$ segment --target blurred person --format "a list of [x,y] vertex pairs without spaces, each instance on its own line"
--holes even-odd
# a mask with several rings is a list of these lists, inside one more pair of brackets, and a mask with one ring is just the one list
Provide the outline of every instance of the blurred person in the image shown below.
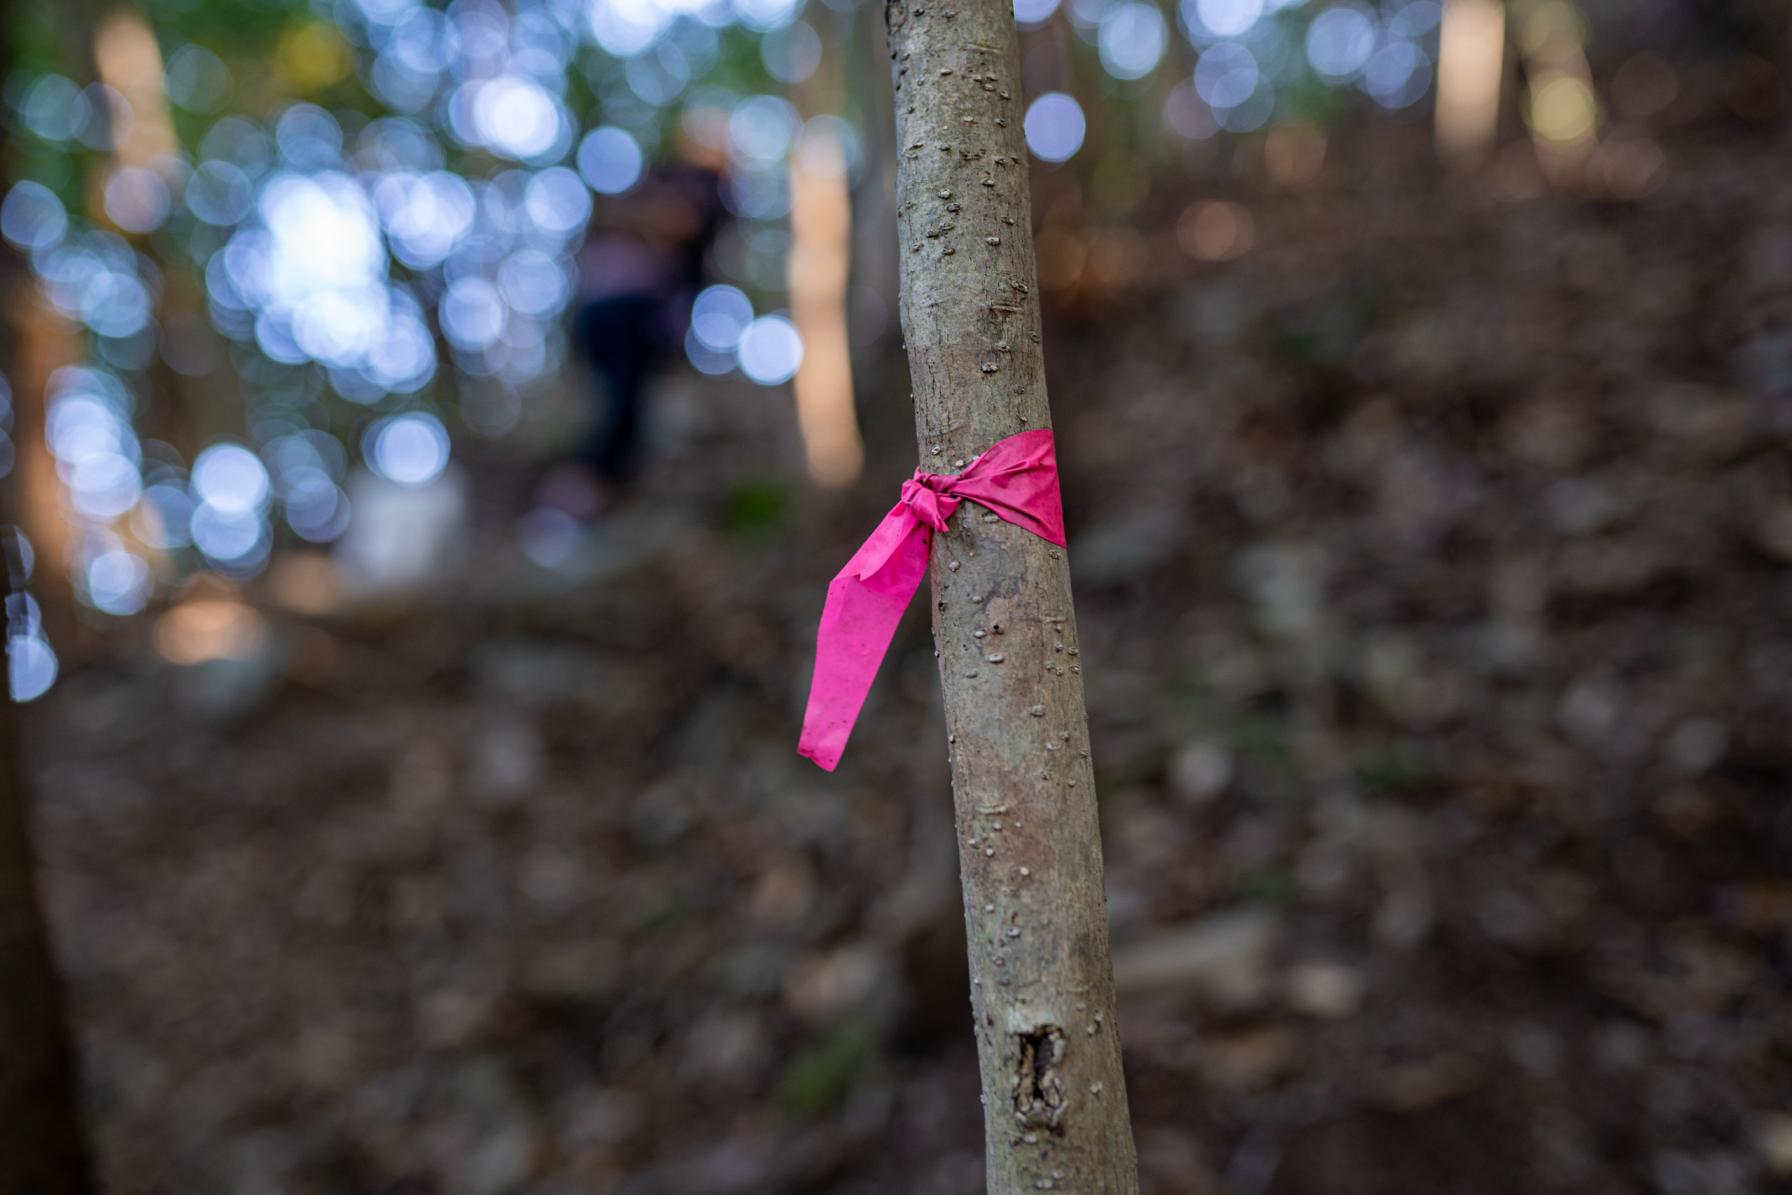
[[681,350],[693,299],[702,285],[706,259],[724,218],[719,164],[692,144],[681,144],[674,158],[653,167],[633,189],[600,202],[576,258],[579,280],[570,331],[575,357],[589,373],[585,389],[592,402],[592,426],[573,459],[557,466],[543,482],[537,501],[586,522],[610,508],[632,477],[640,456],[648,385],[654,373]]

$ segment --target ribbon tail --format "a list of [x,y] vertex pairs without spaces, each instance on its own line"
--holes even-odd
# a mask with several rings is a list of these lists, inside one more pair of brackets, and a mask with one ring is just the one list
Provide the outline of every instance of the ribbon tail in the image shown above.
[[819,627],[812,685],[797,751],[830,773],[836,768],[873,681],[905,611],[926,572],[931,531],[899,503],[830,584]]

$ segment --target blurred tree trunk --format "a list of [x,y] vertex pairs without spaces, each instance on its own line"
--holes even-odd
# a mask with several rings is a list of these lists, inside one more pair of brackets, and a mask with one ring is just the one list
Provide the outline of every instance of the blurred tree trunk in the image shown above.
[[[36,891],[36,871],[19,707],[0,685],[0,1195],[84,1195],[93,1189],[80,1130],[74,1060],[63,1018],[61,992]],[[0,483],[0,626],[8,635],[25,595],[13,593],[15,577],[22,586],[24,573],[11,537],[20,518],[23,490],[43,446],[41,374],[13,368],[23,358],[16,350],[17,325],[0,321],[0,365],[14,382],[16,455],[12,475]],[[17,313],[21,266],[15,255],[0,249],[0,307]],[[44,568],[44,541],[37,542],[38,578],[54,570]],[[45,620],[53,623],[56,601],[46,603]],[[0,43],[0,64],[11,61]],[[0,191],[8,185],[0,172]]]
[[[988,1191],[1001,1195],[1050,1190],[1102,1195],[1137,1191],[1136,1167],[1115,1021],[1097,812],[1068,565],[1062,550],[967,503],[932,547],[934,627],[945,697],[985,1120]],[[951,473],[999,438],[1051,424],[1043,373],[1015,25],[1009,0],[886,0],[897,125],[897,195],[902,321],[914,390],[918,442],[924,468]]]
[[17,704],[0,694],[0,1195],[84,1195],[92,1189],[80,1131],[73,1057],[62,1018],[62,1001],[35,887],[35,870]]
[[1496,141],[1503,85],[1507,14],[1501,0],[1446,0],[1442,14],[1434,110],[1434,134],[1439,153],[1447,162],[1460,167],[1477,165],[1492,151]]
[[[30,806],[22,748],[20,708],[0,685],[0,1195],[87,1195],[94,1190],[81,1131],[74,1056],[63,1017],[62,994],[37,893]],[[16,326],[10,318],[0,322],[0,363],[14,382],[16,455],[13,474],[0,482],[0,552],[11,557],[10,528],[18,521],[20,485],[43,445],[40,377],[22,378],[14,368]],[[0,249],[0,309],[17,313],[21,266],[15,255]],[[13,579],[18,561],[0,558],[0,636],[8,632],[14,611]],[[0,2],[0,72],[12,68],[10,33],[19,10],[13,5]],[[0,167],[0,192],[10,187],[9,172]],[[0,161],[7,155],[5,130],[0,127]],[[1,650],[0,663],[10,664]]]

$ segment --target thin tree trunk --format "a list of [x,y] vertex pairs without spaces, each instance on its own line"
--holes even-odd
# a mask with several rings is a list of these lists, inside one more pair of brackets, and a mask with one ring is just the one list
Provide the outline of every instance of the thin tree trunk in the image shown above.
[[[26,787],[20,749],[17,706],[0,691],[0,1195],[83,1195],[92,1190],[79,1127],[73,1058],[63,1024],[61,995],[35,890]],[[5,570],[0,566],[0,589],[5,589]]]
[[[62,994],[37,893],[29,789],[22,753],[20,710],[0,678],[0,1195],[87,1195],[92,1186],[81,1134],[73,1054],[63,1019]],[[0,364],[15,382],[15,441],[18,447],[12,475],[0,481],[0,641],[8,637],[25,597],[14,593],[15,577],[22,583],[23,566],[11,537],[20,518],[22,492],[43,452],[42,371],[12,368],[24,355],[14,351],[20,329],[0,319]],[[0,307],[17,312],[23,288],[21,264],[13,254],[0,248]],[[55,551],[60,542],[47,536],[37,539],[37,576],[46,621],[55,634],[58,587],[44,584],[46,546]],[[4,44],[5,30],[0,28],[0,65],[11,63]],[[4,645],[0,643],[0,668],[10,667]],[[0,16],[13,16],[0,4]]]
[[[1137,1192],[1136,1170],[1115,1020],[1096,800],[1089,752],[1078,641],[1066,555],[1045,541],[967,503],[932,549],[934,630],[945,696],[985,1120],[988,1191],[995,1195],[1054,1190],[1090,1195]],[[1051,424],[1043,373],[1016,32],[1009,0],[886,0],[897,123],[901,305],[923,467],[952,473],[997,439]]]
[[[31,812],[18,707],[0,678],[0,1195],[88,1195],[94,1189],[82,1135],[74,1056],[63,1017],[62,993],[36,888]],[[18,328],[8,319],[0,319],[0,365],[14,381],[17,419],[12,429],[18,448],[12,476],[0,480],[0,622],[0,668],[10,668],[4,642],[21,597],[14,599],[13,578],[22,572],[10,529],[20,518],[19,485],[42,454],[42,376],[15,369]],[[23,287],[21,264],[15,256],[0,248],[0,309],[17,312]],[[14,65],[8,36],[21,6],[0,0],[0,71]],[[0,161],[6,156],[6,130],[0,127]],[[38,542],[41,579],[45,544]],[[0,175],[0,190],[11,181]]]

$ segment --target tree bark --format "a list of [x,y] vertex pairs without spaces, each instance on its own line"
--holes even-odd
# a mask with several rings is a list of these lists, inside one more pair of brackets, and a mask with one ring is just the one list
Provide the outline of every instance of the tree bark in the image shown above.
[[[967,502],[933,544],[931,563],[934,632],[944,690],[985,1119],[988,1190],[994,1195],[1053,1190],[1099,1195],[1137,1192],[1136,1168],[1116,1029],[1097,809],[1068,562],[1059,548]],[[952,473],[999,438],[1051,424],[1044,381],[1015,25],[1009,0],[886,0],[898,137],[897,193],[902,321],[914,392],[918,445],[924,469]]]

